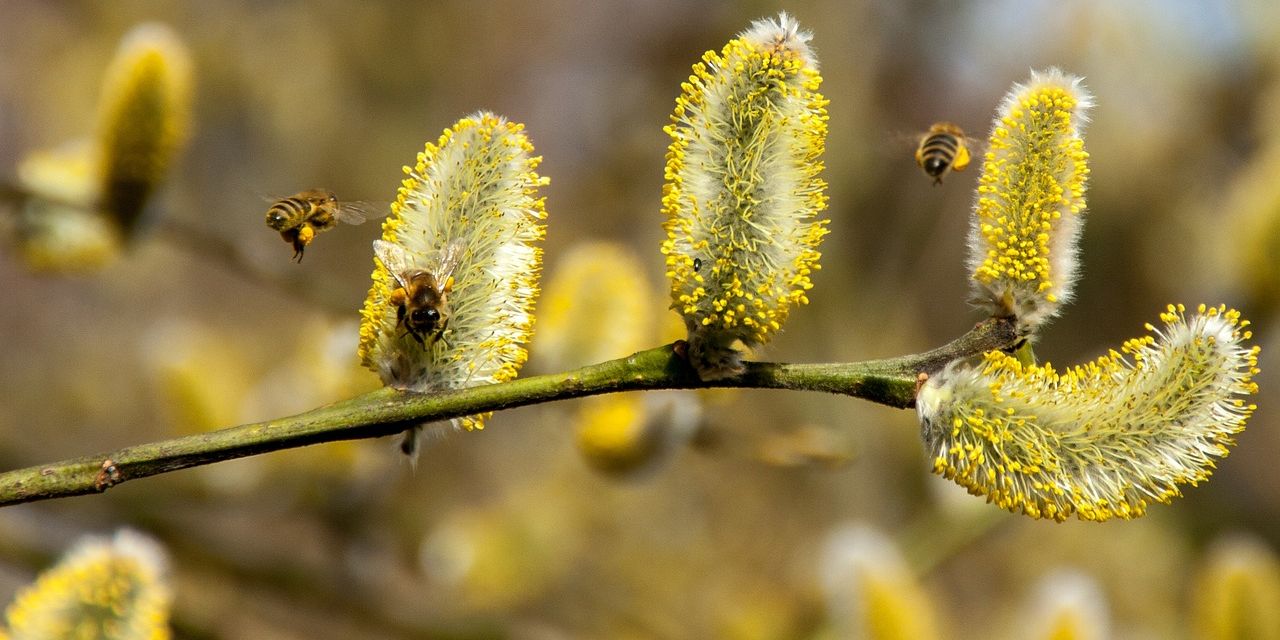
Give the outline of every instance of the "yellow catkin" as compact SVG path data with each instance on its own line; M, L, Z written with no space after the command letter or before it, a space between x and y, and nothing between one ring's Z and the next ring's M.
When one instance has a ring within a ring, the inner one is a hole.
M998 109L984 156L969 240L969 265L972 273L973 301L993 316L1016 318L1023 333L1031 333L1057 313L1061 305L1070 299L1077 276L1076 244L1082 227L1086 181L1089 171L1081 132L1093 100L1078 78L1054 69L1034 73L1026 84L1015 84Z
M540 303L539 328L533 347L534 358L544 370L561 371L628 355L653 344L657 314L654 310L652 287L640 262L631 251L622 245L606 242L585 242L574 246L555 264Z
M1244 399L1255 391L1259 347L1244 344L1252 335L1238 312L1222 307L1203 307L1189 319L1182 306L1171 306L1161 317L1163 328L1147 327L1153 334L1129 341L1096 361L1060 372L1049 366L1026 365L999 351L989 352L979 367L955 365L928 380L916 398L926 450L933 460L933 470L1007 510L1060 521L1073 516L1086 520L1141 517L1152 503L1166 503L1181 494L1181 486L1205 481L1255 408Z
M190 57L184 44L168 27L153 22L135 27L124 40L106 75L99 113L98 147L101 155L101 180L100 209L117 222L126 236L132 231L150 196L166 175L189 134L192 87L192 74Z
M41 574L35 583L22 590L6 611L7 626L14 640L61 640L69 638L92 640L165 640L171 637L168 624L172 595L165 576L166 562L163 553L155 542L139 534L123 531L110 540L90 539L78 544L54 567Z
M1259 540L1242 537L1233 537L1218 541L1212 546L1194 580L1190 592L1192 619L1197 638L1205 640L1229 640L1243 638L1258 640L1280 640L1280 563L1274 550Z
M683 316L688 333L690 360L705 380L741 372L741 356L734 343L755 347L768 341L782 327L792 306L807 303L812 271L818 270L818 246L828 223L817 216L827 205L821 158L827 131L826 101L818 91L821 80L815 58L808 45L811 35L784 13L774 20L760 20L718 52L708 51L683 86L666 131L672 140L668 149L663 200L667 238L661 246L671 287L672 308Z
M901 554L891 541L881 533L864 526L856 525L838 529L828 542L823 559L824 581L836 637L875 640L927 640L941 637L932 601L911 572Z
M421 344L398 321L397 306L389 299L398 285L387 265L376 258L370 291L362 309L358 358L388 386L420 392L468 387L511 380L527 359L526 347L534 325L533 307L538 291L546 213L538 189L549 182L535 171L542 158L532 155L533 148L522 126L486 111L461 119L419 154L415 167L405 167L406 176L383 228L382 241L400 248L413 269L438 270L445 247L460 247L448 300L449 320L440 340ZM455 424L467 429L483 428L485 416L459 418Z
M1060 569L1050 573L1040 581L1035 590L1030 606L1020 618L1017 636L1040 640L1103 640L1111 636L1107 603L1100 586L1088 576L1075 570Z

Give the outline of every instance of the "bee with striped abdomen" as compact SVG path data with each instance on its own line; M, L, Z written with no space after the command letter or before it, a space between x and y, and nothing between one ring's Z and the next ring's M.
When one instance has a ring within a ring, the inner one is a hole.
M339 221L351 224L360 224L371 218L387 215L385 210L380 212L376 204L352 201L339 201L333 192L325 189L310 189L285 198L275 199L265 215L266 224L280 233L283 239L293 246L295 260L301 261L305 247L310 244L318 233L334 228Z
M915 153L916 162L928 176L934 178L934 184L940 184L944 176L951 171L962 171L970 163L970 155L965 135L961 128L949 122L939 122L932 125L928 131L920 139L919 145Z

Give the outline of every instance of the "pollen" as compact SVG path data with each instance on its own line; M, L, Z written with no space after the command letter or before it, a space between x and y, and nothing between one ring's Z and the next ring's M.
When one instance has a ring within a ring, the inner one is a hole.
M683 87L666 131L670 137L662 202L667 237L662 246L671 283L672 307L682 315L689 330L691 361L706 380L731 375L742 369L735 342L754 347L768 342L784 323L792 306L809 302L805 292L813 287L809 275L818 268L819 246L828 222L817 217L827 204L821 158L827 131L826 99L816 91L820 83L816 60L808 45L811 35L784 13L773 20L760 20L717 52L706 52Z
M1243 399L1255 393L1259 347L1244 344L1251 336L1238 312L1222 307L1205 307L1189 318L1184 307L1171 305L1161 317L1163 325L1090 363L1058 372L1050 365L1025 365L1001 351L989 352L979 367L953 366L926 382L916 400L926 448L938 473L1007 510L1060 521L1073 515L1085 521L1142 516L1153 503L1167 503L1181 494L1181 486L1206 480L1255 409Z

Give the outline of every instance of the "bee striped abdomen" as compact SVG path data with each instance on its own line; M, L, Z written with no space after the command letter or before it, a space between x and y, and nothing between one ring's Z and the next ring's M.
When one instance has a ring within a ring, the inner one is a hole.
M275 201L266 213L266 222L270 227L279 231L285 231L304 222L313 207L309 202L295 197L290 197Z
M922 139L916 153L916 161L926 174L935 179L935 184L939 183L948 171L960 171L967 167L970 159L963 132L958 126L948 123L935 123Z

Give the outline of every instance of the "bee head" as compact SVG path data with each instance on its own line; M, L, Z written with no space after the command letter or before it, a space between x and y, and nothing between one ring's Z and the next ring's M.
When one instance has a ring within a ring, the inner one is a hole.
M409 320L412 325L428 331L432 330L440 319L440 314L438 310L431 308L425 309L415 309L410 313Z

